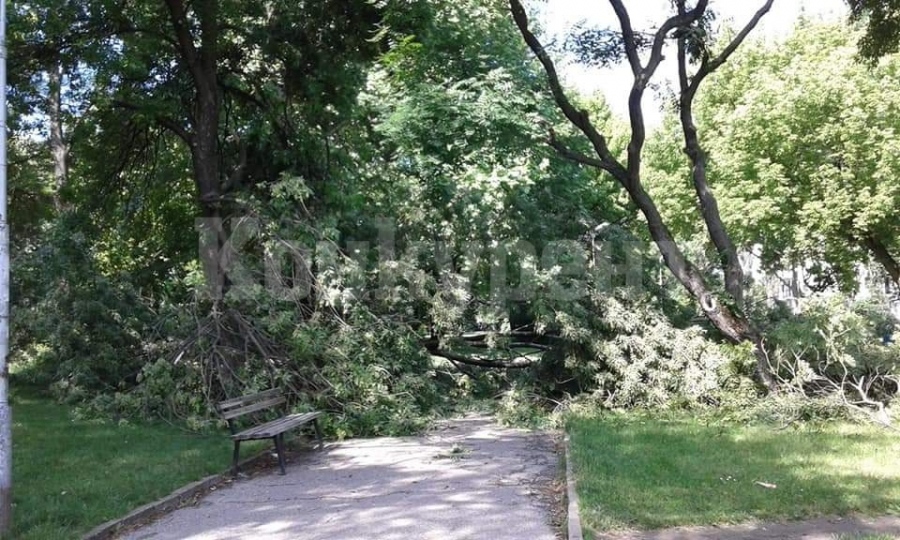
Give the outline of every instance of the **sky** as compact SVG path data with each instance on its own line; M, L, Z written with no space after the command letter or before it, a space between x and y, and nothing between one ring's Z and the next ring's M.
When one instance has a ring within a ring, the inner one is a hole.
M547 0L543 2L532 0L532 6L540 12L539 19L542 32L541 39L546 44L553 42L562 43L566 32L581 20L595 26L618 28L618 22L608 0ZM565 82L584 93L603 92L613 111L618 115L627 116L627 96L632 82L631 71L625 64L606 69L582 66L567 58L558 57L558 67ZM762 20L749 39L777 40L786 37L801 16L813 19L836 20L847 17L848 12L844 0L775 0L773 8ZM623 0L629 12L635 29L654 29L671 13L670 0ZM743 27L763 4L764 0L710 0L710 9L717 11L719 23L726 23L733 27ZM645 98L645 113L648 126L658 125L662 117L657 100ZM655 82L664 82L671 79L675 72L674 57L661 66Z

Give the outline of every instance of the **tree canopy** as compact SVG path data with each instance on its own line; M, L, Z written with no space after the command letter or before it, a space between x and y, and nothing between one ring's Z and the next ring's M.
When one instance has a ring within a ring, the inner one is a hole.
M864 21L866 31L859 41L859 52L862 57L873 60L898 51L900 44L900 3L896 0L846 0L850 7L852 15L855 19Z
M895 125L898 118L898 98L891 83L898 70L894 56L871 68L856 61L858 35L839 25L803 24L783 43L774 46L758 43L746 47L728 66L724 67L698 102L698 123L707 130L704 139L709 152L711 182L723 203L723 219L741 247L748 251L758 247L764 263L772 269L787 269L816 261L815 271L822 285L838 283L851 290L855 285L857 265L874 259L896 284L899 278L896 211L898 199ZM655 146L660 155L656 191L678 223L685 225L680 232L690 236L692 205L673 157L679 151L672 119L667 128L659 133Z
M327 429L335 435L409 432L439 409L477 398L493 399L503 411L534 403L543 407L585 399L605 407L739 406L786 386L809 394L869 381L865 398L893 396L897 350L876 344L892 325L888 298L864 306L852 297L858 266L875 263L898 281L896 150L896 56L886 49L877 65L858 61L858 26L803 23L783 42L762 45L752 36L773 0L734 30L721 27L707 0L679 1L646 29L633 25L628 2L613 0L615 28L574 27L560 44L547 44L528 6L516 0L372 0L306 2L39 0L14 5L10 12L10 182L14 251L13 359L18 375L93 415L164 416L197 427L210 422L211 403L224 396L276 386L287 389L293 407L334 411ZM773 296L759 300L746 261L749 252L760 254L768 271L805 268L842 302L809 298L809 312L790 313ZM613 114L602 95L584 95L565 85L557 69L557 54L600 68L619 62L629 68L629 111L624 119ZM671 97L664 126L653 130L645 119L648 95L660 89ZM676 79L666 82L661 66L668 60Z

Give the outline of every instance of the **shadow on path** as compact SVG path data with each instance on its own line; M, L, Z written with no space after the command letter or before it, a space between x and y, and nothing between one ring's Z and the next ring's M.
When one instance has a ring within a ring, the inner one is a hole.
M546 434L503 428L483 416L443 422L424 437L367 439L332 444L322 452L305 454L289 465L286 477L270 474L234 483L232 487L211 494L195 506L181 509L125 537L131 540L234 540L248 538L267 540L397 540L420 539L553 540L557 537L550 521L551 510L542 495L548 492L558 463L552 439Z

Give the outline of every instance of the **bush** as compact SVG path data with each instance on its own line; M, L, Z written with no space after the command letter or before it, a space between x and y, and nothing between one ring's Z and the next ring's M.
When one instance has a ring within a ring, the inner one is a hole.
M327 429L340 438L367 435L396 435L412 433L424 427L436 409L443 404L431 360L414 336L403 330L361 316L354 319L351 326L336 326L320 319L309 321L295 332L290 341L296 353L285 367L297 380L308 381L318 390L307 398L314 407L333 411L325 423Z
M897 394L900 371L900 345L884 343L883 336L891 331L896 323L885 304L851 301L841 295L818 295L806 299L801 314L775 320L769 333L769 353L773 369L787 390L805 396L836 398L846 407L877 411L880 415Z
M724 388L743 377L732 356L707 336L705 329L698 326L675 327L649 295L637 294L626 289L616 289L608 292L594 290L577 310L548 309L544 324L568 338L567 353L563 359L565 373L576 381L572 394L587 393L597 405L608 408L688 408L713 404L718 401Z
M72 220L62 220L50 233L47 245L19 256L15 262L13 337L11 362L21 377L45 386L50 385L59 398L77 401L101 392L115 391L128 381L134 381L146 357L142 338L152 319L151 311L135 289L124 279L111 279L98 271L93 252L85 235L66 230Z

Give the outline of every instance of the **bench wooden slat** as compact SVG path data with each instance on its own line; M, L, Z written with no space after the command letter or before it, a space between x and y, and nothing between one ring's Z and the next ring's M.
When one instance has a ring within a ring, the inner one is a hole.
M233 440L247 440L272 438L295 427L309 422L319 417L322 413L318 411L312 412L298 413L247 429L232 436Z
M232 419L251 413L275 407L282 404L286 403L286 399L283 395L278 397L258 402L239 408L237 408L222 412L222 417L226 420Z
M264 438L272 437L311 421L318 417L320 413L316 412L310 412L308 413L297 413L271 422L251 429L253 436Z
M220 412L224 412L234 408L257 401L261 401L273 398L282 395L281 390L276 388L267 390L254 394L242 396L222 401L218 403L217 407Z

